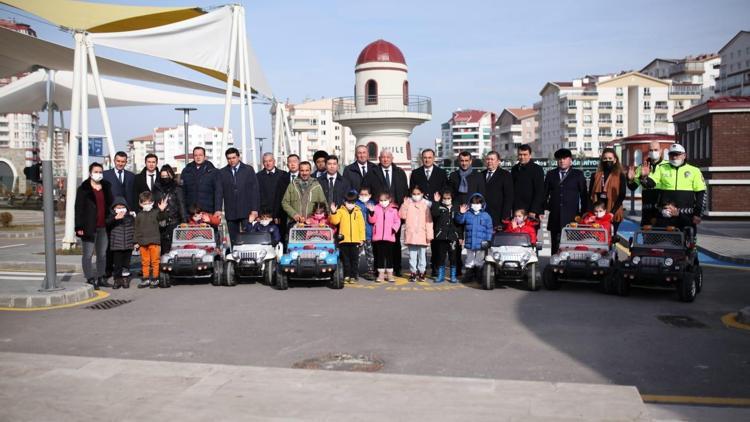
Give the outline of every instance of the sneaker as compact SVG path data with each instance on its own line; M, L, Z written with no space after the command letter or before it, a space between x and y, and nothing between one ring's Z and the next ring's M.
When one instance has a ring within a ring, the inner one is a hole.
M363 278L368 281L372 281L376 280L376 277L374 273L369 271L364 274Z
M423 282L427 281L426 280L426 277L425 272L422 272L418 273L418 281Z
M395 281L394 273L392 269L386 269L386 273L387 281L391 283L394 283Z
M137 286L139 289L149 287L150 285L150 279L146 278L143 278L138 284Z
M159 283L158 278L152 278L150 282L150 288L154 289L159 287Z
M417 280L417 274L416 272L412 272L409 277L408 281L411 282L416 282Z
M351 282L351 278L349 277L344 277L344 283L346 284L350 284Z
M383 282L386 281L386 272L384 269L380 269L379 271L378 269L378 275L375 281L377 283Z

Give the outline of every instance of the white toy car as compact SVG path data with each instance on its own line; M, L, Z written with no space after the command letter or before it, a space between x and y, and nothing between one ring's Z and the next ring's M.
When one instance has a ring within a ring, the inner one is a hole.
M218 236L213 227L207 224L194 225L181 224L174 229L171 250L160 257L161 268L160 277L160 287L169 287L174 278L204 280L209 281L214 285L222 285L223 275L224 242L220 240L222 231L218 231Z
M243 279L254 279L261 278L265 284L270 286L274 285L276 274L276 265L279 258L283 253L283 246L280 242L274 246L271 234L267 232L252 232L248 233L240 233L232 248L232 252L225 257L225 276L227 285L233 286Z
M595 280L606 289L612 284L607 281L611 277L616 277L616 253L611 247L610 232L598 225L587 225L572 223L562 228L559 252L551 256L549 263L543 274L543 284L547 290L556 290L560 288L560 279L588 282L590 280Z
M484 290L493 290L497 281L525 282L527 288L532 291L538 290L540 286L540 278L537 273L538 257L538 245L532 245L530 237L527 233L498 232L493 235L492 242L485 242L486 249L485 261L482 268L481 285Z

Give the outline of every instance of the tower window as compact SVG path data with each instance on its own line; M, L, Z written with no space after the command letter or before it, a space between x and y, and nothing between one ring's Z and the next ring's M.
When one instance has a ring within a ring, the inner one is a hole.
M373 160L377 159L378 155L378 151L377 144L373 142L369 142L367 145L369 160Z
M366 95L366 104L369 105L378 104L378 91L377 82L374 80L368 80L365 87Z
M403 104L407 106L408 106L409 102L409 90L408 81L405 80L403 83Z

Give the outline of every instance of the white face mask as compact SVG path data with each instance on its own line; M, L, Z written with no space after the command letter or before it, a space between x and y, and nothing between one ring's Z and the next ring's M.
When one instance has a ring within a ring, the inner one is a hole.
M356 205L352 203L348 203L348 201L345 205L346 209L351 211L352 210L354 209Z
M103 178L103 174L101 173L91 173L91 179L96 182L100 182Z
M382 200L381 199L380 204L383 208L387 208L389 206L390 202L389 200Z
M447 207L451 207L452 203L452 201L450 200L444 200L443 199L442 204Z
M412 201L417 202L422 200L423 198L423 196L421 195L412 195L411 197Z
M649 157L654 161L658 161L661 157L661 153L658 151L653 151L649 153Z
M118 214L125 214L127 211L127 209L122 207L118 207L113 210Z
M367 203L371 198L371 196L367 195L360 195L359 198L360 201L364 203Z
M197 214L193 216L193 221L196 221L197 222L202 220L202 216L199 214Z
M471 204L471 208L475 213L479 213L482 209L482 204Z
M672 215L671 216L671 211L668 209L662 209L662 216L666 218L670 218Z
M670 159L669 161L671 165L677 167L681 166L684 162L684 159Z
M268 226L271 222L271 220L269 219L264 219L259 221L262 226Z
M598 218L603 218L605 215L605 211L597 211L596 213L595 211L595 216Z
M153 208L153 204L152 202L150 203L142 204L142 209L147 212L152 210Z

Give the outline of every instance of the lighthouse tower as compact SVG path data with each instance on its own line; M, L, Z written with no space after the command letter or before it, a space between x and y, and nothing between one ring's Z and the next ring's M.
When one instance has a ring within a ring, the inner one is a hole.
M382 150L389 150L393 153L394 164L408 171L411 171L411 153L409 138L415 126L431 120L431 101L429 97L411 95L409 91L408 70L404 56L400 49L390 42L381 39L367 45L359 55L355 68L355 78L354 97L342 97L334 99L333 108L333 119L343 125L349 127L357 139L357 145L367 145L370 160L375 161Z

